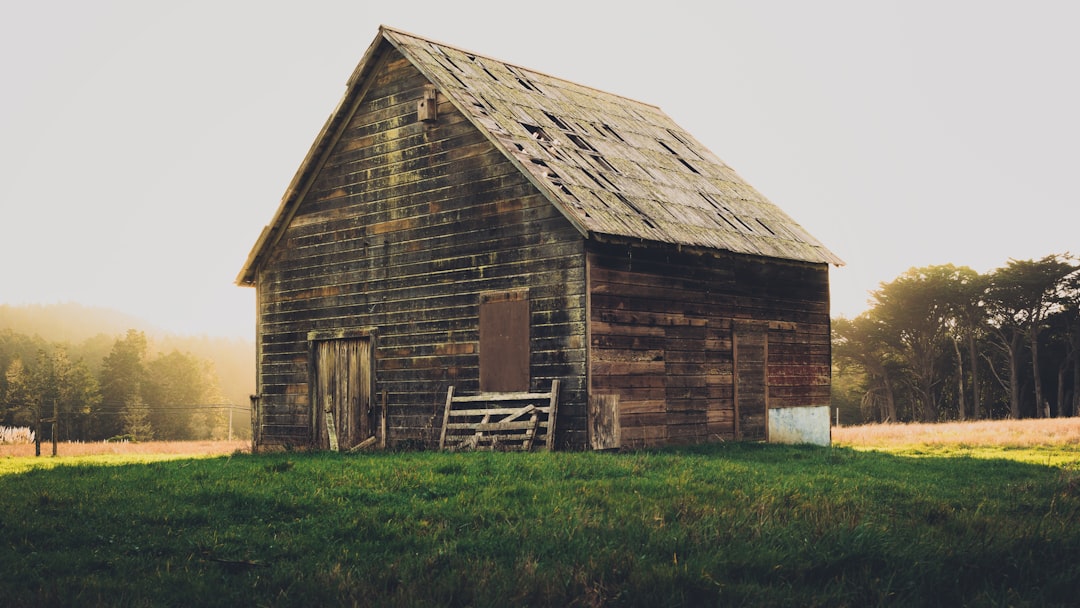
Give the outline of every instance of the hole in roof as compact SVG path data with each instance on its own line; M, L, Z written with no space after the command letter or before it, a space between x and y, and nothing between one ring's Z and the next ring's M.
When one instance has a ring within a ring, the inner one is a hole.
M639 215L642 221L651 228L658 228L647 215L627 197L618 192L612 192L613 195Z
M606 189L607 187L604 183L600 181L597 177L590 172L582 168L581 171L588 177L593 181L602 189Z
M658 139L657 138L657 142L671 154L678 157L679 155L675 150L662 140Z
M440 47L436 46L434 47L438 52L446 61L451 66L456 70L462 72L463 71L453 60L445 50Z
M542 93L535 83L533 82L518 69L516 67L509 64L503 64L506 70L515 77L518 83L527 90L539 93Z
M741 224L743 223L735 216L733 212L724 205L715 199L710 194L703 192L699 192L700 196L714 207L718 213L718 217L724 221L731 229L737 232L744 232L730 220L728 216L734 217ZM742 227L749 229L744 223Z
M575 202L579 202L575 195L563 184L558 184L561 191L568 196Z
M524 151L524 146L519 143L515 142L513 144L517 149L520 153Z
M533 138L543 142L552 142L552 139L541 127L522 122L521 124Z
M530 162L539 166L546 167L548 167L547 163L543 160L538 158L530 158Z
M718 215L725 223L729 225L732 230L736 232L741 232L739 228L723 214Z
M701 174L697 169L684 159L680 157L677 157L677 160L685 166L689 170L696 174Z
M463 89L467 89L471 88L469 87L452 71L448 72L448 74L454 78L461 86Z
M616 167L609 162L601 155L597 153L597 154L590 155L596 163L602 167L607 170L617 174L621 174Z
M594 153L598 152L595 148L584 139L576 134L568 133L567 136L577 147L583 150Z
M718 210L727 212L731 212L725 206L714 198L710 194L703 192L699 192L700 196Z
M500 82L498 78L491 72L485 67L481 65L481 69L493 80L497 82Z
M681 143L689 148L691 146L689 141L683 137L676 131L669 128L665 130L675 139Z
M776 233L767 225L759 218L755 221L759 224L767 231L768 231L770 235L776 236Z
M610 126L606 124L602 124L603 129L609 133L620 141L625 142L625 139L616 131Z
M569 126L562 120L557 116L547 111L543 111L544 115L550 120L559 128L565 131L572 131L571 127Z
M754 230L745 222L741 218L734 214L733 218L743 226L747 232L754 233Z

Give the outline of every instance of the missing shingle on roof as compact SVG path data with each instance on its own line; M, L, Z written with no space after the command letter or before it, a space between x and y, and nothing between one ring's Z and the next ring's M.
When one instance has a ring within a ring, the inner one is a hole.
M675 139L681 143L685 146L692 152L694 151L694 147L689 140L677 131L669 128L665 130Z
M464 93L463 95L476 110L485 116L489 115L486 105L474 96L468 93Z
M737 215L733 215L733 219L735 219L740 224L744 227L746 232L753 233L755 232L752 227L745 222Z
M702 155L698 153L696 147L685 137L682 134L675 130L668 128L667 131L672 137L684 145L692 154L700 159L705 160L705 159Z
M729 211L723 204L718 201L711 195L707 193L703 192L699 192L700 196L718 210L729 212Z
M671 154L677 157L679 156L678 152L677 152L665 142L660 139L655 140Z
M530 162L544 169L543 174L545 177L554 182L561 184L561 179L559 175L554 172L544 160L537 158L530 158Z
M590 172L581 167L581 172L583 173L599 186L602 189L606 189L609 187L602 182L597 177Z
M734 213L726 206L714 198L710 194L703 192L699 192L700 196L712 205L718 213L718 217L726 223L733 230L737 232L742 232L742 230L731 221L727 216L735 217ZM743 223L744 228L747 227ZM737 216L735 219L738 220Z
M517 80L520 85L527 90L539 93L543 93L536 84L536 83L532 81L520 70L509 64L504 64L504 66Z
M557 116L545 110L543 112L546 117L550 120L559 128L565 131L571 131L573 130L570 126Z
M522 122L519 122L528 132L534 139L542 142L553 143L553 140L541 127Z
M696 174L700 174L700 171L697 169L684 159L680 157L677 157L677 160L681 163L688 169L692 172Z
M621 172L605 158L598 153L590 154L590 156L594 161L597 164L601 167L607 170L617 174L621 174Z
M567 138L579 148L588 152L597 153L598 151L582 137L572 133L567 133Z
M657 228L657 227L646 213L645 213L627 197L618 192L612 192L612 194L627 206L639 215L641 220L642 221L651 228Z
M454 72L450 71L446 72L457 81L461 86L461 88L465 89L469 89L470 87L463 82Z
M464 71L457 65L446 51L442 47L432 44L432 48L451 66L456 70L460 72Z
M625 143L626 140L616 131L610 126L606 124L602 124L602 129L620 141Z
M755 219L759 225L760 224L765 230L769 232L770 235L776 236L776 232L774 231L759 218Z

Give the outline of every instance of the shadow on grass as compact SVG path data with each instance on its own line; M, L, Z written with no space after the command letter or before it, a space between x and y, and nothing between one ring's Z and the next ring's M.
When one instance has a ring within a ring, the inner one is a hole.
M658 605L1070 605L1079 575L1080 532L1074 524L1080 507L1080 479L1074 471L1013 461L929 456L917 458L839 448L745 444L714 445L624 453L423 453L246 455L137 464L64 466L0 477L0 595L19 604L323 604L492 606L511 605L653 606Z

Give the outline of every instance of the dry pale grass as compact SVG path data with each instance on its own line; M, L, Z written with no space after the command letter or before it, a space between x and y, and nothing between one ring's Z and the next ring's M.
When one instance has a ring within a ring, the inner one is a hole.
M60 442L57 448L57 457L72 457L102 455L136 455L140 454L151 455L224 455L239 452L250 451L250 440L216 441L156 441L132 443L108 443L104 442L80 443ZM32 457L35 453L34 444L16 444L14 445L0 445L0 457ZM44 441L41 446L41 453L43 457L52 455L52 444Z
M996 447L1019 448L1042 446L1080 446L1080 418L1055 418L1049 419L1002 420L938 423L900 423L878 424L832 428L832 439L835 444L857 447L892 447L922 445L931 446Z

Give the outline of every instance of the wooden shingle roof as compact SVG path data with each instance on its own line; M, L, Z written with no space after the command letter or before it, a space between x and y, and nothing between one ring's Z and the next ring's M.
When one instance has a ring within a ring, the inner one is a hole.
M285 196L273 223L263 232L237 282L250 285L261 252L287 224L303 189L303 180L311 178L347 116L351 100L387 43L393 46L431 81L440 93L481 130L586 237L621 237L816 263L844 263L780 209L739 177L732 169L655 106L608 93L383 26L350 79L344 99L331 116Z

